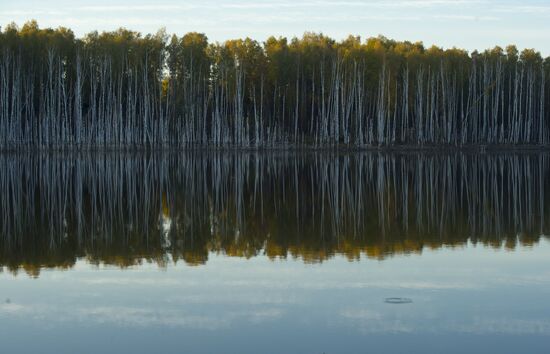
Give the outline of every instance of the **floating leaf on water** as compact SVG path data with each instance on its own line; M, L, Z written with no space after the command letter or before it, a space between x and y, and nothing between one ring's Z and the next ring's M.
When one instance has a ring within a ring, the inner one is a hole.
M385 303L396 304L406 304L414 302L410 298L394 297L390 297L392 298L387 298L385 299Z

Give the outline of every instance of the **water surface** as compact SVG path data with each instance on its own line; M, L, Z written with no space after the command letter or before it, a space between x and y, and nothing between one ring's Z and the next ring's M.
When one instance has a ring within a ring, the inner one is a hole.
M90 353L150 352L235 353L488 353L544 353L550 343L550 258L549 221L550 155L538 153L469 154L465 153L251 153L189 152L175 153L0 154L0 340L3 352ZM388 303L389 298L403 298L405 303Z

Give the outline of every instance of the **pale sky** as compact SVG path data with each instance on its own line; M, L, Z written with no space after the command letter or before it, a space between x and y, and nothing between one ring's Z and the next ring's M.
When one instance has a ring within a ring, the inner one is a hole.
M364 38L381 34L397 40L423 41L427 45L435 44L446 48L455 46L469 50L517 44L519 48L535 48L546 56L550 56L550 0L385 0L230 0L148 0L101 0L91 1L69 0L0 0L0 24L5 25L13 21L20 25L31 19L36 19L41 27L52 27L63 26L72 28L79 37L93 30L112 30L122 26L145 33L153 33L163 26L170 33L182 34L191 31L203 32L213 41L249 37L262 41L271 35L292 37L301 35L306 31L322 32L336 39L341 39L350 34L359 35Z

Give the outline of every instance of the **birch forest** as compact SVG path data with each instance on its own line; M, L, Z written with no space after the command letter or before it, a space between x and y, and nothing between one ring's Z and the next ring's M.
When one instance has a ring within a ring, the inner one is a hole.
M339 42L318 33L305 33L302 38L269 38L263 43L249 38L210 43L205 35L198 33L168 36L164 30L145 35L125 29L104 33L92 32L80 39L68 28L41 29L34 20L19 27L12 23L0 31L0 150L21 149L105 149L227 147L256 149L301 147L320 148L357 148L403 146L447 146L451 147L501 145L548 146L550 137L550 59L531 49L520 51L514 46L471 52L459 49L426 48L422 43L400 42L381 37L362 39L353 35Z

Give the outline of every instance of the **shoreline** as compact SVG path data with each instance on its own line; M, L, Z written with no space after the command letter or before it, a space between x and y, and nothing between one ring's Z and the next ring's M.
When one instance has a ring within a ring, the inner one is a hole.
M29 154L54 153L157 153L199 152L244 153L279 153L283 152L298 153L405 153L411 152L420 153L475 153L479 154L492 153L543 153L550 152L550 145L465 145L461 146L413 145L373 146L369 145L361 146L335 146L319 147L304 145L296 146L292 145L284 146L259 147L255 146L218 146L190 145L188 146L158 146L154 147L140 146L106 146L84 147L73 146L47 147L20 147L0 148L0 154L10 154L14 153Z

